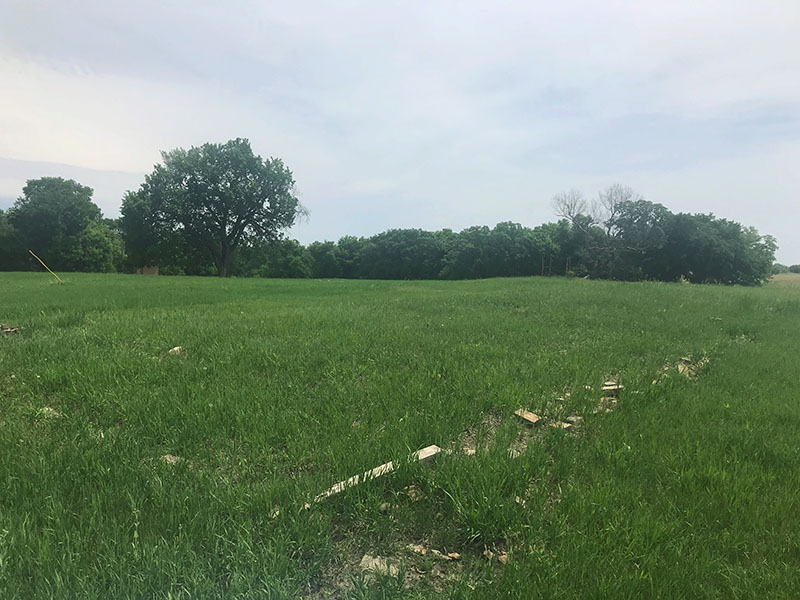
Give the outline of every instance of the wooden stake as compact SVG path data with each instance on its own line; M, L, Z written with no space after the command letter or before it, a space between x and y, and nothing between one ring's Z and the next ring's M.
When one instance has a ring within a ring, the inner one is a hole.
M40 262L45 269L58 280L59 283L63 284L64 282L48 267L47 266L37 255L32 252L32 250L29 250L29 253Z

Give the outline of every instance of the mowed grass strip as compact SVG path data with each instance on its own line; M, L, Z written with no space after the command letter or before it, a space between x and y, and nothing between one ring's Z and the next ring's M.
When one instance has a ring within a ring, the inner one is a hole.
M0 321L21 328L18 334L0 336L0 598L326 598L356 598L793 597L800 588L800 527L795 516L800 502L797 382L800 377L800 295L794 287L733 288L655 283L617 283L543 278L448 282L234 280L70 274L60 287L39 274L0 274ZM452 449L468 429L479 451L472 457L456 452L429 466L402 460L429 443ZM312 498L335 483L391 460L399 462L395 472L314 504ZM521 406L543 417L518 459L507 452L526 428L512 413ZM608 376L624 385L613 413L593 413ZM359 563L366 553L398 564L397 575L363 573ZM685 378L675 368L682 357L709 361L694 378ZM408 550L409 543L461 556L447 561ZM566 431L545 424L578 414L585 419Z

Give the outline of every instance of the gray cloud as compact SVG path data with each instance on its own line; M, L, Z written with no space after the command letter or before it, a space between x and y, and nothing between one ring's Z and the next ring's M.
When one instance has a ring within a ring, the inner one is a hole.
M800 204L795 198L800 115L800 4L735 1L697 3L568 1L556 3L471 2L382 3L142 2L0 2L0 78L9 83L0 98L0 196L15 197L25 178L45 173L52 163L80 168L106 214L116 214L123 191L153 167L160 150L241 136L250 138L258 153L281 156L293 170L311 219L291 232L303 241L376 232L393 226L460 227L509 219L532 224L552 219L549 197L563 188L578 187L590 194L612 181L624 181L672 209L709 212L743 221L779 238L781 260L800 263L800 244L790 224L800 218Z

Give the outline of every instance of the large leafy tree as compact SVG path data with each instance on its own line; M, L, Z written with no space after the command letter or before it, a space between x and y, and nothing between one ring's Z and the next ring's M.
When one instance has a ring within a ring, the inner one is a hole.
M264 159L254 154L248 140L238 138L223 144L207 144L187 150L179 148L162 154L162 164L157 165L136 194L128 194L123 202L123 228L129 253L141 255L141 259L150 263L163 258L179 241L185 246L184 254L195 253L213 260L220 278L230 276L234 253L241 245L273 241L280 238L282 231L291 226L302 209L294 193L294 181L291 171L277 158Z
M8 220L18 233L24 248L32 250L44 259L53 269L85 270L83 263L75 261L75 256L71 252L77 239L91 223L100 223L102 217L100 209L92 200L93 190L72 180L68 180L58 177L44 177L27 181L22 193L8 213Z

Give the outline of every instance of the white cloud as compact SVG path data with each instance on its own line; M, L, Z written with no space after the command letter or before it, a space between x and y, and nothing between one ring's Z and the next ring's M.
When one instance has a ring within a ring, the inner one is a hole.
M295 229L301 239L334 238L347 233L365 234L396 226L453 227L515 219L531 224L552 218L549 197L559 189L578 186L589 192L612 181L625 180L673 209L707 211L761 225L800 260L800 245L785 224L797 178L779 162L794 155L800 104L800 4L789 2L716 1L712 2L460 2L218 3L217 2L35 2L0 4L0 80L8 83L0 94L0 157L71 164L99 171L149 172L160 150L241 136L250 138L257 152L281 156L295 173L303 201L312 211L311 220ZM734 145L729 143L741 122L754 116L776 122L769 135L752 126ZM751 194L766 189L777 204L756 215ZM649 140L640 128L649 114L660 124ZM0 195L18 195L10 178L0 182ZM114 193L103 191L104 211L113 214ZM672 159L682 144L688 147L681 165Z

